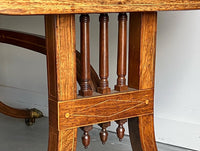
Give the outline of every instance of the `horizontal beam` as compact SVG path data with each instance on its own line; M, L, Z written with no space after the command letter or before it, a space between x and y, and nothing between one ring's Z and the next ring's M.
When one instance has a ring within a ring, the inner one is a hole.
M96 94L96 96L88 97L81 97L77 99L73 100L70 100L62 102L58 102L59 112L58 119L59 117L58 123L59 121L59 128L60 130L69 128L87 126L85 125L91 124L89 125L96 124L111 121L133 117L149 114L153 114L153 89L150 89L146 90L134 90L136 91L130 90L126 92L120 93L113 92L115 93L113 93L108 95L104 95ZM49 100L52 101L54 100Z
M198 0L103 0L61 0L36 0L32 1L28 0L1 0L0 7L0 14L19 15L25 15L48 14L55 14L78 13L91 13L114 12L125 12L146 11L155 11L178 10L187 10L200 9L200 1Z

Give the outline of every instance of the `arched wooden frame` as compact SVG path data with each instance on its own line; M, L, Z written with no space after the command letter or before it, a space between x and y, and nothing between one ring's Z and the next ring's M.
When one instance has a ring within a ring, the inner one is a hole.
M45 37L43 36L31 34L20 32L8 30L0 29L0 42L20 47L25 48L28 50L30 50L46 55L46 46ZM17 118L31 119L35 118L40 117L42 113L37 110L33 109L19 109L13 108L4 104L4 103L0 101L0 113ZM95 91L96 91L99 84L99 78L97 74L92 66L90 66L91 74L91 79L90 84L94 92ZM80 73L80 60L81 56L79 52L77 50L76 52L76 60L77 76L77 80L80 85L81 74Z

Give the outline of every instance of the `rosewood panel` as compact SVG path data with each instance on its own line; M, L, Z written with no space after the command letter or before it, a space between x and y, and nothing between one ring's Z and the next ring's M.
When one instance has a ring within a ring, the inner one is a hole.
M89 97L82 97L78 98L78 99L59 102L59 129L64 129L70 127L80 127L88 125L90 125L98 123L102 123L115 120L125 119L131 117L139 116L153 113L153 91L154 90L151 89L143 91L129 91L122 93L115 93L107 95L101 95L97 94L97 96Z

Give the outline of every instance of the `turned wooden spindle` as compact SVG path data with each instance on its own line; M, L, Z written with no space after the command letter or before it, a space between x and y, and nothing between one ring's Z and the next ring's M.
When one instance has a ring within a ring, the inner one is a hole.
M89 131L93 129L93 126L91 125L89 126L81 127L81 128L84 132L82 138L82 142L85 148L86 149L87 149L90 143L90 138Z
M107 140L108 136L108 133L106 129L108 127L111 125L111 122L108 122L104 123L98 124L102 129L100 133L100 138L102 142L102 144L105 144Z
M126 84L126 77L125 79L126 73L126 67L127 49L127 17L126 13L119 13L118 18L118 52L117 69L117 74L118 76L117 81L117 85L115 85L115 90L119 91L123 91L128 89L127 85Z
M98 92L102 94L106 94L110 93L111 90L110 89L108 86L108 77L109 73L108 58L108 24L109 18L108 14L100 14L99 20L100 22L100 38L99 45L100 43L99 50L100 48L99 61L99 70L100 80L100 84L97 90Z
M123 139L125 130L123 126L127 121L127 119L123 119L123 120L114 121L118 124L117 130L116 128L118 139L119 137L119 141L123 141L121 140Z
M92 95L92 89L89 83L90 81L90 54L89 37L89 23L90 19L88 14L82 14L80 17L80 25L81 23L80 30L80 34L81 41L80 39L81 47L81 80L80 84L81 90L79 92L80 95L84 96L88 96Z

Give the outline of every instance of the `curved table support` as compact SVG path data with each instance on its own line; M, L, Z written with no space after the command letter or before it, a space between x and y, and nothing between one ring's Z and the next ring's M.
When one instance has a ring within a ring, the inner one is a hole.
M0 112L6 115L17 118L21 118L25 119L25 121L27 125L31 125L35 122L35 118L38 118L43 117L43 116L42 112L34 108L32 109L19 109L13 108L9 106L6 105L0 101Z
M129 48L129 65L128 86L140 90L150 89L154 89L154 81L155 59L156 40L157 18L157 12L144 12L140 13L131 13L130 15ZM133 118L128 119L129 125L129 129L131 142L133 151L157 151L154 133L154 126L153 113L149 115L145 115Z
M17 46L31 50L46 55L46 53L45 38L41 36L25 33L15 31L0 29L0 42ZM2 113L9 116L17 118L24 118L27 125L31 125L35 122L35 118L39 118L43 116L42 112L36 109L19 109L13 108L4 104L4 103L0 101L0 113Z
M31 50L39 53L47 55L46 54L46 45L44 36L37 35L26 33L16 31L0 29L0 42L3 43L9 44L17 46Z
M45 37L43 36L31 34L20 32L8 30L0 29L0 42L17 46L40 53L46 55L46 44ZM4 104L4 103L0 101L0 113L2 113L9 116L17 118L24 118L27 125L31 125L35 122L35 118L43 117L42 116L42 112L36 109L19 109L13 108ZM97 74L92 66L90 66L91 74L91 79L90 83L93 90L96 91L97 88L99 84L99 78ZM77 50L76 52L76 60L77 76L77 80L79 84L80 82L80 54Z
M155 140L154 129L154 124L153 115L148 115L144 116L133 118L128 119L129 132L130 136L131 143L133 151L156 151L157 149Z

